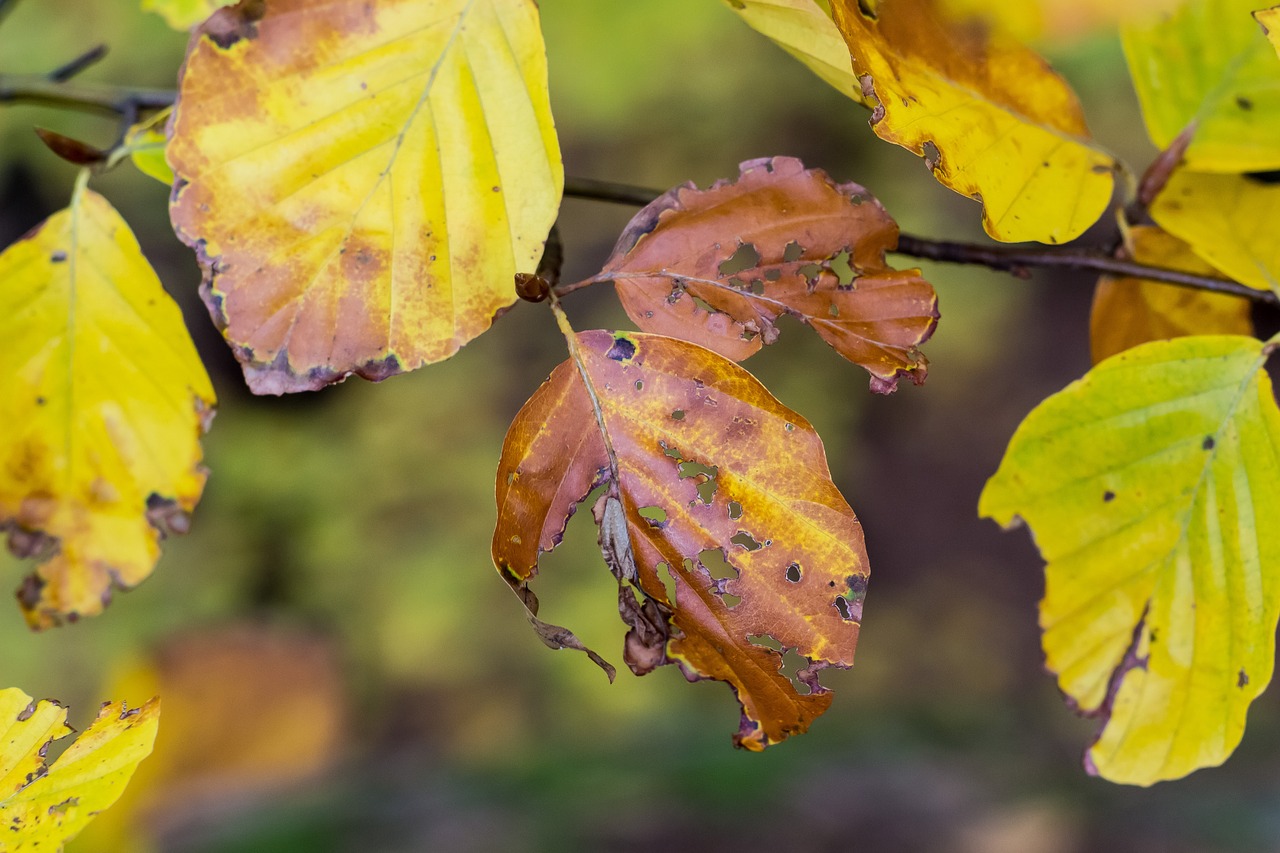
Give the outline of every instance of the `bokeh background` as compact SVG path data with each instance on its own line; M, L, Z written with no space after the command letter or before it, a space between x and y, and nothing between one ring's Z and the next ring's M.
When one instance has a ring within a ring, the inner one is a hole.
M83 729L102 700L164 695L160 741L124 799L69 848L73 851L637 851L655 849L722 851L1231 851L1280 849L1280 702L1274 690L1255 703L1243 743L1227 765L1143 791L1087 778L1078 761L1094 725L1071 714L1043 669L1035 616L1042 567L1026 532L1004 533L975 515L977 496L1017 423L1038 401L1088 369L1087 318L1093 283L1085 276L1037 274L1032 283L982 270L926 265L942 303L928 384L873 398L863 374L796 324L748 365L782 401L810 417L825 440L835 479L865 524L873 572L856 668L824 675L836 702L807 734L756 756L731 749L737 707L724 684L688 684L672 666L639 680L624 671L613 686L581 655L544 649L489 561L494 471L506 423L565 353L547 308L521 303L451 361L375 386L358 380L310 396L254 399L196 297L199 269L167 227L165 188L125 167L93 182L125 215L186 317L214 378L222 406L204 445L212 476L189 537L169 541L153 579L115 601L105 615L41 635L28 634L16 607L0 608L0 684L71 702L73 723ZM735 176L739 160L785 153L867 186L910 233L980 240L978 207L935 184L918 158L873 138L865 111L834 92L712 0L542 0L555 110L568 173L662 188ZM101 41L113 52L84 79L170 88L187 41L130 0L22 0L0 27L0 72L43 73ZM1046 52L1080 91L1095 135L1139 171L1151 157L1114 31L1095 25L1108 4L1055 4ZM6 245L67 201L75 172L39 146L33 124L107 144L116 130L109 120L29 107L0 108L0 244ZM623 631L586 512L578 515L535 586L548 617L618 662ZM632 209L568 199L561 214L569 279L596 272ZM612 293L598 287L566 302L577 328L628 327ZM13 588L29 567L0 556L0 585Z

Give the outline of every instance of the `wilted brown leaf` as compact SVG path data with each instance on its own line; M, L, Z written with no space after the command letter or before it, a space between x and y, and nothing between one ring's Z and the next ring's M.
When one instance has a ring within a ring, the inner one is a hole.
M1221 334L1252 335L1251 305L1248 299L1134 278L1116 278L1104 276L1097 285L1091 315L1091 339L1092 357L1095 364L1112 355L1146 342L1196 334ZM1128 252L1136 261L1201 275L1216 276L1216 270L1195 255L1187 244L1156 227L1139 225L1127 233Z
M720 182L702 192L689 183L671 190L640 211L626 228L599 278L613 280L628 315L645 331L687 339L739 361L777 340L777 318L788 313L813 327L840 355L870 371L873 391L893 392L901 375L923 383L928 362L918 348L933 334L938 317L936 293L916 270L898 271L887 266L884 253L897 247L898 227L875 198L858 184L836 184L822 170L807 170L797 158L781 157L744 162L737 182Z
M660 663L677 662L690 680L710 678L730 683L744 709L736 744L756 751L802 731L830 704L830 694L817 680L821 669L852 665L869 572L861 525L832 482L821 441L807 421L778 402L748 372L708 350L681 340L643 334L592 331L577 335L577 347L591 391L573 361L561 365L518 414L508 434L497 476L498 521L493 544L494 561L511 585L521 591L537 570L539 555L556 547L576 506L598 485L608 484L594 509L603 552L620 584L620 611L630 627L625 656L633 671L642 674ZM618 480L612 478L610 454L593 412L594 394L617 462ZM781 673L783 655L792 649L809 661L798 673Z

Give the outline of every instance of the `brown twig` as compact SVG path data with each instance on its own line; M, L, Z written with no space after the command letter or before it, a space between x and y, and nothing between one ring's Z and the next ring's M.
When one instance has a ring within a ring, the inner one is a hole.
M124 87L100 84L68 83L52 79L46 75L22 75L0 74L0 104L26 103L120 116L135 115L140 112L167 108L174 103L177 94L173 90Z

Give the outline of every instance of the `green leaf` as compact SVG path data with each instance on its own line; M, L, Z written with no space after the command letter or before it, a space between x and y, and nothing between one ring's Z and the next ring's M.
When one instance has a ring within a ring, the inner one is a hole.
M1250 13L1259 6L1256 0L1195 0L1152 22L1122 27L1123 45L1150 137L1162 149L1168 148L1189 124L1196 123L1195 134L1184 156L1188 169L1234 173L1280 169L1280 60Z
M1047 664L1067 697L1084 713L1098 716L1103 726L1085 761L1088 769L1113 781L1145 785L1223 762L1241 740L1248 706L1272 678L1278 602L1276 575L1280 553L1280 415L1264 365L1273 345L1238 336L1198 336L1146 344L1104 361L1083 378L1039 405L1016 431L1000 467L981 495L979 513L1008 526L1019 516L1030 525L1047 566L1041 622Z

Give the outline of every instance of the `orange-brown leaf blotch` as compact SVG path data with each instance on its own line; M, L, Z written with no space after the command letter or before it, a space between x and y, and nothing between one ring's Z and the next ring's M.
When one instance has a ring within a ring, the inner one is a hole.
M535 269L562 196L563 173L548 98L545 54L535 2L528 0L272 0L221 9L195 32L184 68L167 157L177 178L170 213L177 235L199 253L206 270L204 300L244 367L247 382L257 394L316 390L353 374L376 380L445 359L490 327L495 315L515 301L514 274Z
M612 554L630 547L641 601L624 585L620 609L631 628L625 652L633 671L644 672L657 663L677 662L690 680L709 678L729 682L742 705L742 723L734 742L755 751L802 731L830 705L830 693L817 680L821 669L852 665L869 570L861 525L831 480L821 440L807 421L781 404L747 371L709 350L682 340L637 333L594 331L577 335L578 346L618 462L618 483L611 483L610 462L586 385L575 363L561 364L516 417L507 436L497 476L498 519L493 544L494 561L512 586L520 588L537 572L539 555L558 545L569 517L595 486L610 482L595 515ZM798 673L781 672L783 655L793 650L809 661ZM609 500L620 500L627 543L611 518ZM665 660L654 653L653 637L666 633ZM669 619L664 632L656 631L653 621Z
M624 231L601 276L613 279L627 313L643 330L688 339L738 361L778 338L777 319L787 313L810 325L838 354L870 371L872 389L883 394L895 390L899 376L908 376L918 385L926 379L927 361L918 348L933 334L938 318L937 295L917 270L898 271L887 266L884 253L897 247L898 227L877 200L858 184L836 184L821 170L807 170L797 158L779 157L744 162L737 182L720 182L705 191L688 184L671 190L639 212Z

